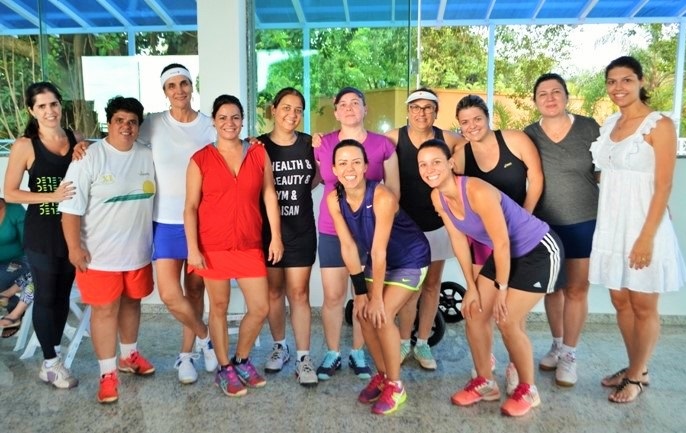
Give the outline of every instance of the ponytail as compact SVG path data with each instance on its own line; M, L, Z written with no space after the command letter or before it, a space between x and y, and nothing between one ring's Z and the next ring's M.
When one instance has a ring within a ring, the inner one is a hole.
M29 114L29 120L24 130L23 136L27 138L32 139L38 137L39 133L39 127L37 119Z

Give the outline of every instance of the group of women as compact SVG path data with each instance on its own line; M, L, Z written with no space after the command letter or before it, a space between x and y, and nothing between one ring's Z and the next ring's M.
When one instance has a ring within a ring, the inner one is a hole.
M525 329L526 314L544 297L553 339L551 350L538 362L542 370L554 370L558 386L573 386L577 380L576 348L586 316L589 281L609 287L630 365L602 379L602 385L614 388L608 399L620 403L633 401L649 381L647 366L659 333L658 293L680 289L686 278L686 271L666 209L675 162L676 135L671 120L647 107L641 65L632 57L620 57L605 68L607 94L620 110L600 128L594 120L567 112L568 92L565 81L557 74L544 74L536 82L532 96L542 118L522 131L493 131L484 100L471 94L457 103L456 116L463 136L434 127L439 99L430 89L420 88L407 97L408 125L381 136L365 129L366 99L359 89L346 87L334 97L334 113L341 129L313 138L298 131L306 99L294 88L282 89L271 106L274 129L253 142L240 138L245 113L239 99L223 94L214 101L211 119L191 109L192 80L187 69L175 63L162 70L161 83L171 110L147 116L138 139L150 145L156 173L152 243L160 297L184 329L177 366L180 383L196 382L194 341L203 354L206 370L215 372L215 383L228 396L238 396L267 383L250 359L250 350L267 318L274 342L264 370L277 373L291 357L285 334L285 297L289 302L296 349L296 376L300 385L311 386L331 378L342 365L340 341L343 307L351 280L354 291L354 334L348 364L359 378L369 379L357 400L372 404L372 413L385 414L395 411L408 398L400 376L400 365L411 352L424 369L438 367L427 342L436 308L444 260L456 255L468 287L461 306L474 365L473 378L450 399L459 406L500 399L500 389L493 377L492 318L501 333L510 358L506 372L507 398L500 410L509 416L522 416L541 401L534 382L533 351ZM34 119L12 149L5 184L7 201L28 203L27 230L41 226L26 243L29 262L37 271L34 321L45 357L40 377L58 387L71 388L77 381L60 361L58 352L74 270L72 246L67 249L54 203L71 200L75 193L72 183L61 182L75 146L78 158L92 151L73 134L60 126L60 93L44 84L45 89L27 91L27 106ZM311 310L309 300L309 280L316 253L319 257L324 298L322 320L327 351L316 371L310 353ZM247 302L234 355L230 359L226 318L234 278ZM325 187L316 230L311 191L322 179ZM203 324L203 286L210 299L209 324ZM408 335L418 313L418 338L413 349ZM30 192L19 189L23 171L30 171ZM366 345L377 371L370 368L362 346Z

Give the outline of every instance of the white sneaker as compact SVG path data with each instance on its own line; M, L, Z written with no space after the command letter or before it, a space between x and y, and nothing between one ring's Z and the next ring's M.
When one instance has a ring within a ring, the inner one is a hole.
M218 363L215 352L213 348L212 342L208 339L206 344L196 337L196 344L202 353L204 361L205 369L208 372L215 372L218 367Z
M557 367L560 355L560 347L553 342L550 349L539 362L539 368L544 371L554 371Z
M195 353L180 353L175 362L174 368L178 370L178 378L180 383L185 384L191 384L196 382L198 378L198 374L194 365L194 360L199 358L199 354Z
M514 364L511 361L506 368L505 372L506 384L506 389L507 395L512 396L515 390L519 384L519 380L518 373Z
M39 378L44 382L49 383L60 389L69 389L78 386L78 379L72 376L70 370L64 366L64 365L60 359L56 364L51 367L46 367L45 362L42 363L40 372L39 373Z
M302 359L296 362L295 371L296 377L300 385L307 387L314 386L318 384L318 378L313 364L309 355L304 355Z
M567 352L559 358L555 375L556 377L556 384L563 387L571 387L575 385L577 381L576 362L575 355L570 352Z
M265 364L265 371L269 373L274 373L278 372L282 369L284 364L290 359L290 355L288 346L283 346L279 343L274 343L271 354Z
M491 363L491 372L494 372L496 368L496 359L493 353L491 353L490 361ZM471 375L472 379L473 379L477 377L477 373L474 367L473 367L471 371Z

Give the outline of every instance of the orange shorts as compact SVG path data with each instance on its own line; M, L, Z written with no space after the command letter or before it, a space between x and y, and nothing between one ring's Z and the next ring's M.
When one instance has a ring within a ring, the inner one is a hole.
M205 261L206 269L197 269L188 265L188 273L193 272L205 278L219 280L243 278L266 277L267 273L263 250L261 249L252 249L248 250L218 251L203 252L203 256Z
M106 305L115 301L123 295L133 299L141 299L153 292L153 280L152 265L150 263L144 267L136 270L128 271L104 271L89 269L84 272L76 271L76 281L80 291L82 300L85 304L96 305Z

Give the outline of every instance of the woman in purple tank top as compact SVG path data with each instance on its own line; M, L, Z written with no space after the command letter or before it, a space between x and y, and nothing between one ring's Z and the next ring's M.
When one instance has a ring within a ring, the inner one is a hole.
M519 384L501 407L502 413L511 416L522 416L541 402L534 381L533 354L531 344L522 324L525 317L546 293L553 290L563 256L558 238L545 223L536 218L490 184L480 179L453 175L453 164L448 146L440 140L430 140L421 145L418 154L419 171L423 180L432 188L432 202L445 224L455 253L465 277L467 289L462 305L462 312L466 320L466 332L477 374L467 385L452 396L452 403L461 406L469 406L482 400L491 401L500 400L500 391L491 371L490 358L492 339L491 318L495 319L510 357L519 374ZM489 246L493 251L477 276L473 275L471 256L467 236Z
M401 309L419 289L426 275L430 259L429 243L420 228L400 209L397 196L387 186L365 179L369 160L362 144L355 140L346 139L336 145L333 152L333 171L337 178L336 188L324 197L340 241L341 255L353 283L355 295L354 314L359 320L367 347L374 361L377 372L358 396L358 401L365 403L374 403L371 410L376 414L387 414L395 411L406 399L406 393L400 378L400 335L394 319ZM366 264L360 260L360 250L367 253Z

